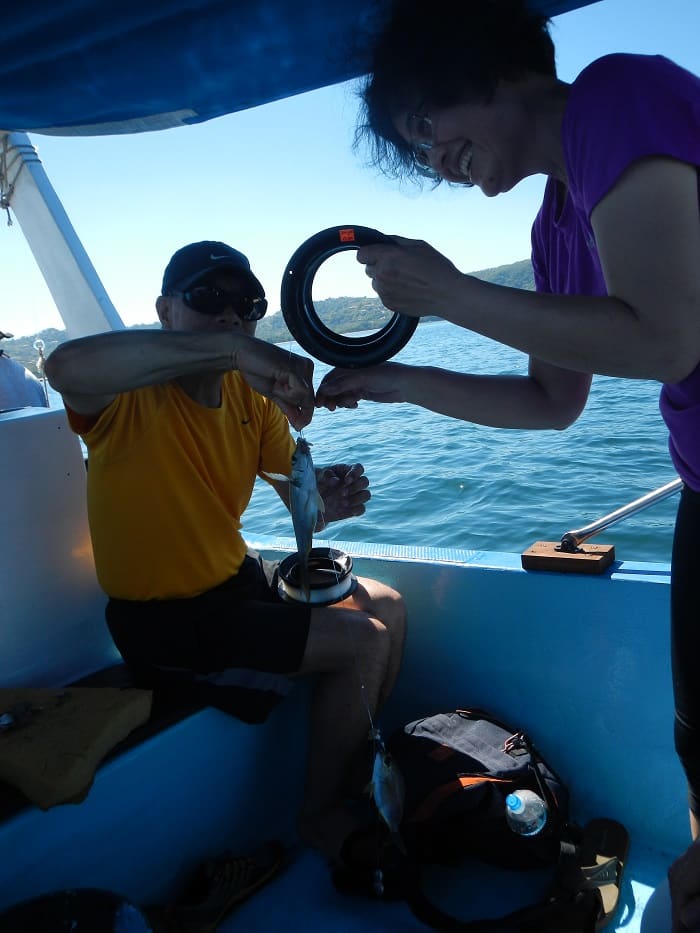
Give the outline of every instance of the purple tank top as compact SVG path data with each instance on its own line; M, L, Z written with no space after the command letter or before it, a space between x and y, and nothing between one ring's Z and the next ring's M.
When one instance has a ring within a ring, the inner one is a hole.
M532 230L532 257L537 291L565 294L606 295L607 291L590 222L591 212L631 163L648 156L663 155L700 167L700 79L662 56L618 54L603 57L586 68L572 85L561 132L570 189L561 213L557 218L557 183L550 178ZM693 372L679 383L662 385L659 408L669 430L669 451L678 474L693 490L700 491L700 362ZM700 205L700 172L698 196Z

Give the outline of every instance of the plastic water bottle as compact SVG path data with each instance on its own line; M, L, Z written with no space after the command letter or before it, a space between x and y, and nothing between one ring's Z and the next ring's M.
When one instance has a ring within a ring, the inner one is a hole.
M530 790L525 789L516 791L506 797L506 819L511 829L520 835L527 836L533 836L541 831L547 821L547 806L543 799L537 794Z

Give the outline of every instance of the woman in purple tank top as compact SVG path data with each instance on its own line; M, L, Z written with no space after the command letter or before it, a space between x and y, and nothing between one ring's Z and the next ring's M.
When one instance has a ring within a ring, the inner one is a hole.
M372 163L386 174L399 178L425 176L435 183L477 187L489 198L508 191L533 173L547 176L544 198L532 229L532 255L536 292L507 288L467 276L427 243L396 236L394 242L362 247L357 254L385 307L412 316L435 315L529 354L528 375L488 376L388 363L364 369L332 369L319 388L316 403L332 409L356 406L359 400L413 403L449 416L485 425L522 429L565 429L578 417L587 402L592 374L659 381L661 411L668 427L670 455L683 482L672 564L672 628L676 747L688 777L692 837L700 836L700 681L695 672L700 645L700 240L700 79L662 56L615 54L594 61L570 85L558 80L546 17L530 12L520 0L437 0L427 11L423 0L399 0L375 45L356 142L369 144ZM691 892L679 881L674 895L676 907L700 890L700 879ZM700 860L700 842L689 852Z

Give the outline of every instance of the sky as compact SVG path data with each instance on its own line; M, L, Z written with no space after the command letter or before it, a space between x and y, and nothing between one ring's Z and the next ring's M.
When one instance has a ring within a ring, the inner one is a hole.
M488 200L477 190L402 186L367 167L351 147L357 107L356 86L352 81L193 126L127 136L66 138L30 135L50 180L124 324L153 323L162 272L172 253L185 243L203 239L222 240L244 251L267 292L271 313L279 309L280 284L289 258L306 239L323 229L341 225L363 225L386 233L424 239L443 252L465 273L529 258L530 228L541 198L544 178L528 178L509 193ZM700 0L602 0L551 21L559 78L569 82L595 57L614 51L662 53L700 75ZM16 219L10 227L0 212L0 274L4 291L0 305L0 329L22 336L63 324ZM371 295L371 287L352 251L338 254L322 264L314 284L314 298Z

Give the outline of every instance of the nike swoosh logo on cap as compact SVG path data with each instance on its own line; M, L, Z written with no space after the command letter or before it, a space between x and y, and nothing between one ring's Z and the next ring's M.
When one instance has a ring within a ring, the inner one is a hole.
M215 256L217 255L210 254L210 259L214 261L224 259L228 259L231 258L227 255L221 255Z

